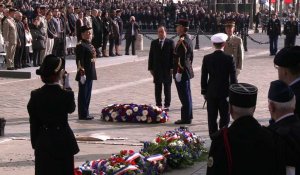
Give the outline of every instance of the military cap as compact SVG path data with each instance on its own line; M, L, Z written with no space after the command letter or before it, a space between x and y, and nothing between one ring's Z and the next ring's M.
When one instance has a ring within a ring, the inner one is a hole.
M235 21L233 20L229 20L225 23L225 27L234 27L235 25Z
M214 35L211 37L212 44L213 43L222 43L226 42L227 38L228 40L228 35L227 35L223 33L218 33Z
M185 19L179 19L176 24L176 26L182 26L186 28L189 28L189 21Z
M14 8L9 8L9 12L16 12L18 10Z
M116 13L119 13L123 11L120 9L116 9Z
M276 55L274 59L274 64L279 66L282 67L288 67L286 68L297 66L300 62L300 46L293 46L291 47L287 47L280 50Z
M47 5L40 5L40 7L39 5L40 9L46 9L47 7Z
M292 98L293 100L294 94L292 90L287 84L282 81L278 80L274 81L273 80L270 84L270 86L268 94L268 99L275 102L283 103L288 102L289 102Z
M239 83L235 84L232 84L229 88L229 103L232 105L243 108L248 108L256 106L257 94L258 88L253 85L245 83Z
M64 65L65 60L52 54L50 54L45 57L43 62L39 69L36 70L36 74L41 76L48 77L52 75L54 75L62 70Z
M92 29L92 28L85 25L80 28L80 32L83 33L87 31Z
M0 7L5 7L5 5L4 4L0 4Z

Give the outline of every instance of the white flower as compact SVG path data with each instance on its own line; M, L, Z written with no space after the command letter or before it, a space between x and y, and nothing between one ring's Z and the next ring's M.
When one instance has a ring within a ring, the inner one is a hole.
M112 109L108 112L111 113L113 112L113 109Z
M125 116L121 116L122 121L126 121L126 117Z
M126 114L129 116L133 113L131 109L127 109L129 110L126 110Z
M143 110L142 112L143 116L147 116L148 115L148 111L147 110Z
M142 117L141 115L141 120L144 121L148 120L147 119L147 116L143 115Z
M174 141L170 143L169 142L169 146L174 147L176 146L176 142Z
M147 122L149 123L153 122L152 121L151 117L148 117Z
M136 118L139 122L141 120L141 116L136 116Z
M113 112L112 111L111 116L114 120L118 115L118 113L116 112Z
M109 116L105 116L105 121L109 121L110 119L110 117Z
M133 110L134 112L138 112L138 107L134 107Z
M113 119L113 122L117 122L117 120L115 119Z
M161 122L159 121L163 118L162 117L161 115L157 115L157 122Z

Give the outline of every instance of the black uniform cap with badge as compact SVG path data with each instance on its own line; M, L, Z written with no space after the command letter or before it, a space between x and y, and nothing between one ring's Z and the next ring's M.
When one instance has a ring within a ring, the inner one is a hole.
M178 26L182 26L186 29L189 29L189 21L185 19L179 19L175 25L177 27Z
M268 93L268 99L275 102L279 103L283 103L291 101L294 97L294 94L292 90L287 84L280 80L275 80L277 81L272 81L270 84L269 92Z
M276 55L274 59L274 64L281 67L288 68L292 68L290 69L296 68L297 70L300 65L300 46L293 46L291 47L287 47L280 50ZM299 69L298 72L300 72Z
M42 64L39 69L36 70L36 74L41 76L42 77L48 78L49 77L58 75L59 72L63 69L65 64L65 60L52 54L46 56Z
M257 87L253 85L245 83L239 83L235 84L232 84L229 88L229 103L232 105L243 108L250 108L256 106L257 97L257 93L258 91Z
M233 20L227 20L225 24L223 25L226 27L235 27L235 21Z
M92 29L92 28L85 25L80 28L80 32L81 34L87 31Z

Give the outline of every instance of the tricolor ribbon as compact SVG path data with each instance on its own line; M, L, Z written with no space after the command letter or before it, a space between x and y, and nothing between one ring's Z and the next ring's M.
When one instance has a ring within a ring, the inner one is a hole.
M142 155L138 153L134 153L134 154L127 158L126 161L127 162L131 162L131 161L136 159L140 157L144 157Z
M153 155L145 159L148 161L151 162L160 161L158 160L163 160L164 158L164 156L160 154L155 154L157 155Z
M137 166L136 166L131 165L127 166L123 168L122 168L113 174L114 175L121 175L130 170L132 170L133 171L138 169Z

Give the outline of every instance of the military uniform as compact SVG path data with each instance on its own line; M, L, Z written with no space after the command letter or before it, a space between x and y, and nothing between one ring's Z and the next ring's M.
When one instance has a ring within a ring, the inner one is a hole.
M299 33L298 28L298 22L296 21L288 21L284 26L284 35L286 35L285 42L285 47L295 46L296 39L296 35L297 37Z
M91 95L93 80L97 80L96 68L95 67L96 55L96 51L94 47L90 42L86 40L82 40L76 47L75 51L76 55L76 60L78 71L76 75L76 82L77 80L79 85L78 100L78 111L79 119L83 119L84 120L93 118L89 116L89 107L91 96ZM83 83L81 80L82 76L86 76L86 81ZM86 27L85 25L81 28Z
M181 122L180 120L175 124L190 124L193 118L192 105L192 97L191 92L190 81L194 76L193 67L192 69L193 57L193 47L192 42L188 35L186 34L180 36L175 48L175 50L174 69L173 67L175 82L178 94L180 100L182 105L181 110ZM181 76L180 80L179 82L177 76ZM183 24L186 25L188 24Z
M267 26L267 35L269 36L270 48L270 55L275 55L277 52L278 40L278 36L281 35L281 24L279 19L277 18L275 19L270 19Z

